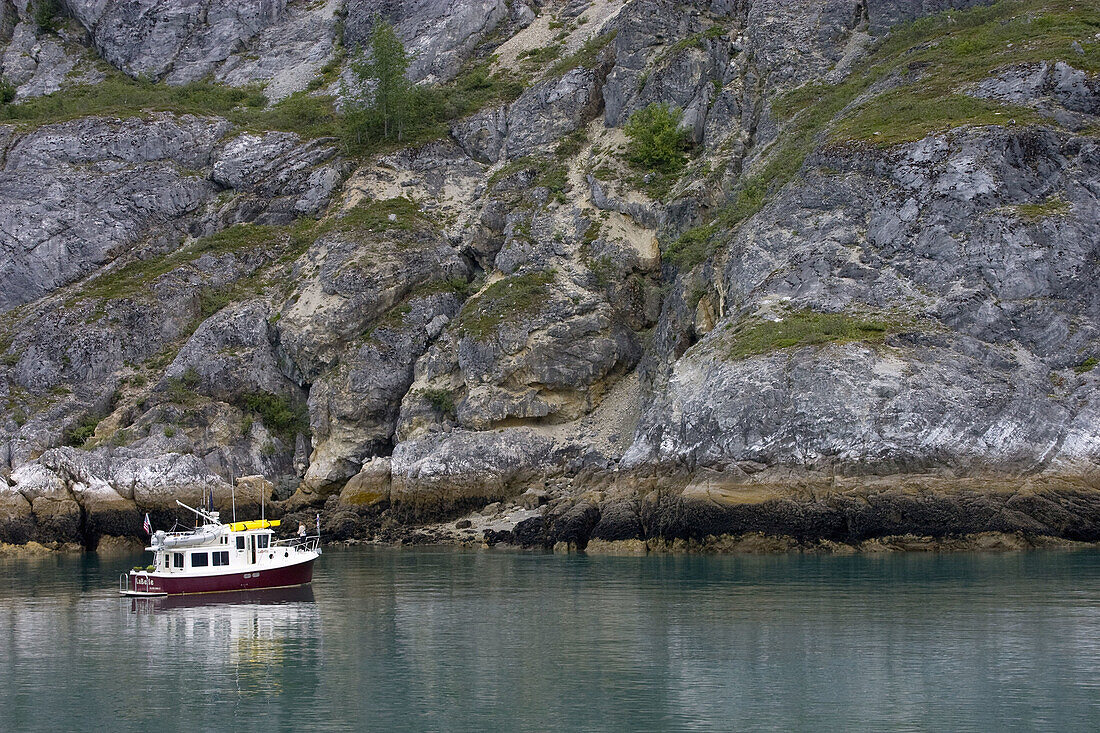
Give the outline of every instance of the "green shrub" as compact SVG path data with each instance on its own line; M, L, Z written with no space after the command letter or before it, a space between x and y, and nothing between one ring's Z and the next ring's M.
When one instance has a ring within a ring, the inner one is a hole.
M308 410L302 405L296 405L286 397L265 392L257 392L241 395L238 400L238 405L257 414L267 429L283 438L285 443L292 444L297 433L308 433L309 429Z
M613 282L616 271L612 258L608 255L590 260L586 263L589 270L593 275L600 286L605 287L609 285Z
M78 423L70 427L63 435L63 440L65 445L77 447L83 446L94 433L103 416L96 414L87 414Z
M438 413L443 416L453 416L455 409L454 395L451 391L439 388L433 389L425 389L420 391L420 395L429 402Z
M1 107L10 103L15 99L17 89L14 84L11 83L5 79L0 78L0 107Z
M219 287L205 287L201 289L199 296L199 307L200 317L203 321L218 312L233 302L235 293L233 288Z
M61 8L59 0L35 0L33 8L33 16L37 29L41 33L50 33L56 31L60 23L59 15Z
M1100 362L1100 360L1095 357L1090 357L1073 369L1078 374L1084 374L1094 369Z
M690 137L688 132L679 127L682 115L680 110L663 103L654 103L634 113L624 129L629 139L627 149L629 162L639 169L669 174L680 172L686 161L685 153L690 147Z
M194 367L188 367L180 377L167 379L164 392L170 402L178 404L188 404L194 399L196 391L201 384L201 376Z
M462 300L466 299L476 291L479 287L473 282L469 281L462 277L458 276L454 276L433 284L428 285L423 292L426 294L430 289L436 292L452 292Z
M389 38L383 24L375 27L381 35L378 40L385 48L383 54L373 54L382 61L361 59L352 65L365 89L367 84L377 89L372 96L351 101L342 120L342 134L346 150L352 154L369 154L399 143L411 145L446 136L450 122L469 115L490 104L513 101L522 91L525 83L508 72L491 73L488 62L469 61L449 83L437 86L409 85L395 72L409 61L407 55L395 37Z
M368 42L369 51L364 51L351 65L360 89L371 89L370 97L357 100L355 119L358 127L363 128L356 131L358 137L379 137L384 140L402 140L407 120L414 111L413 105L414 89L406 74L411 58L392 25L376 14Z
M714 237L718 230L718 226L714 223L691 228L682 233L677 239L665 246L662 252L662 258L667 262L683 270L688 270L706 260L714 250Z
M564 160L570 159L576 156L581 152L588 141L588 132L586 128L581 127L563 139L558 145L554 153L556 158Z

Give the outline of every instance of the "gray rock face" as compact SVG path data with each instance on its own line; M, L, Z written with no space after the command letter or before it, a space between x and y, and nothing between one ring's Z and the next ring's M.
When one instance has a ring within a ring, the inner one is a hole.
M270 311L265 302L253 301L230 306L204 321L181 349L165 373L166 379L180 379L190 373L197 376L195 391L224 400L232 399L238 395L259 392L297 397L298 387L280 372L273 347L276 331L269 325Z
M580 67L570 71L559 79L551 79L534 86L526 92L508 108L508 118L514 122L508 126L508 131L504 142L505 154L508 159L516 159L530 154L541 147L557 142L565 135L579 127L598 112L600 101L598 90L603 71Z
M302 282L291 306L283 311L279 322L280 350L294 366L302 381L311 382L323 372L336 364L342 345L362 335L369 325L399 303L418 286L455 277L466 279L469 266L448 244L424 232L388 236L365 233L345 232L322 237L306 255L299 271Z
M536 309L517 310L487 336L463 325L486 317L486 309L499 308L499 299L507 297L509 287L524 287L525 275L512 280L503 280L467 303L458 324L417 364L417 383L404 401L398 435L404 441L442 418L466 429L486 430L515 419L573 420L590 411L616 376L631 369L640 354L635 337L606 302L571 284L560 280L545 287ZM431 406L431 395L441 390L452 393L456 411L449 417Z
M1058 122L1074 129L1080 129L1093 122L1100 113L1100 78L1092 76L1063 62L1049 63L1017 65L1006 69L996 76L978 83L970 93L976 97L990 98L1014 104L1033 105L1055 118Z
M373 16L379 14L395 26L397 33L413 57L407 75L414 81L447 81L455 75L472 49L509 16L506 0L414 0L407 2L396 0L349 0L347 7L344 41L349 49L367 45Z
M247 50L231 54L217 69L214 78L235 86L251 84L264 84L264 93L270 100L279 100L294 92L302 91L324 64L332 58L337 43L338 13L343 4L340 0L327 0L322 3L288 3L283 14L277 21L261 29L249 40Z
M462 147L465 153L476 160L488 163L495 163L499 160L507 135L507 115L506 108L501 107L485 110L465 119L458 121L452 125L451 134Z
M310 393L311 426L315 448L304 484L311 490L339 489L369 457L391 450L400 404L413 382L413 366L449 319L457 313L461 303L454 293L444 292L412 297L375 326L367 336L342 354L339 365L313 383Z
M1097 82L1073 64L1093 38L1044 63L1005 66L956 91L1031 108L1030 127L964 127L900 145L847 144L827 125L788 148L770 144L799 129L799 116L773 113L774 100L805 83L848 79L887 26L974 0L725 0L543 5L495 0L349 1L275 2L72 0L67 6L105 58L128 72L176 83L207 77L233 84L268 81L272 99L304 88L334 54L340 24L348 51L365 41L375 11L392 21L415 55L411 77L429 83L451 78L469 58L490 59L495 43L526 27L500 54L531 72L531 86L516 100L451 123L449 139L377 155L351 171L336 142L231 126L226 120L157 115L127 120L79 119L40 128L0 127L0 432L0 540L60 540L136 532L144 510L169 521L171 502L213 486L225 502L228 476L264 474L287 511L324 506L340 534L392 538L394 526L483 508L527 493L521 518L489 528L484 540L581 547L591 540L697 543L712 535L782 534L769 546L877 542L892 534L952 535L990 531L1099 540L1100 332ZM25 10L0 0L0 62L22 97L48 92L87 70L70 20L58 36L32 30ZM695 145L679 182L640 171L627 159L623 123L653 102L675 105ZM763 208L741 222L727 207L749 175L793 162L803 167L771 181ZM562 41L563 56L613 32L614 39L556 78L529 50ZM193 247L192 239L238 222L268 224Z
M739 125L748 131L756 126L751 119L739 120L740 108L753 111L759 97L821 77L842 58L865 21L860 12L863 4L855 0L799 0L795 3L779 0L758 0L728 8L714 8L719 17L708 21L694 8L666 0L648 0L631 4L613 21L615 62L603 91L608 124L622 126L633 112L655 102L668 103L685 111L685 124L701 141L708 114L723 116L721 126ZM719 97L728 97L722 104L714 101ZM713 101L719 109L710 110Z
M0 28L0 43L7 42L7 46L0 55L0 76L18 88L15 96L18 100L45 95L57 91L78 66L78 59L59 37L37 36L32 22L18 22L18 15L6 38Z
M65 0L67 9L88 31L97 50L106 61L130 75L164 79L170 83L184 83L197 80L211 73L246 41L264 28L277 22L286 10L286 0L247 0L240 2L225 0L199 0L183 3L162 2L154 0Z
M12 39L15 27L19 21L18 12L11 0L3 0L0 4L0 42L7 43Z
M247 200L237 199L243 218L262 224L285 224L300 216L317 214L325 207L342 182L346 172L345 163L334 159L336 151L330 138L302 143L297 134L273 132L260 136L247 133L235 137L222 147L212 168L211 179L221 186L249 194Z
M483 506L485 501L507 497L534 475L533 468L545 465L553 448L552 442L529 430L513 429L497 433L460 432L448 435L437 435L404 442L397 446L392 457L392 499L401 503L409 514L431 515L441 507L451 510L456 506Z

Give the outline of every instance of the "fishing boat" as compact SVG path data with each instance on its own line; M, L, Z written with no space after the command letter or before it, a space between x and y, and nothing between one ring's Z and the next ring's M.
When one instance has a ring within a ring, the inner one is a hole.
M137 568L121 575L119 585L120 595L139 597L242 591L300 586L311 582L314 561L321 555L319 527L316 535L275 540L274 531L281 521L267 519L222 523L216 510L197 510L178 501L179 505L193 512L202 522L189 531L153 531L146 525L151 535L150 546L145 550L153 553L153 563L143 569Z

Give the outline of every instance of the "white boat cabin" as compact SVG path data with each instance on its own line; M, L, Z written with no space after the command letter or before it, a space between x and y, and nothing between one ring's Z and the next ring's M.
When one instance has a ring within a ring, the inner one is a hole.
M154 532L147 550L154 554L153 563L145 572L156 575L193 574L219 574L279 567L300 562L303 552L319 554L319 536L275 540L273 529L281 524L279 520L254 520L221 524L217 512L195 512L207 522L187 532Z
M238 523L209 528L209 539L201 537L203 527L195 533L179 534L164 538L170 543L172 539L200 541L202 543L185 547L164 545L155 543L147 549L154 553L154 565L158 572L182 572L224 567L228 569L263 564L274 559L273 555L276 548L282 553L286 551L282 543L277 543L270 528L280 525L278 520L264 521L265 527L259 526L254 528L248 525L261 525L260 521Z

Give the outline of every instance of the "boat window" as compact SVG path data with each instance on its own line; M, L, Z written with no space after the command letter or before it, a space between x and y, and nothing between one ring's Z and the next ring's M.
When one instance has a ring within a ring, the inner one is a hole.
M266 549L269 545L269 541L270 537L267 535L259 535L257 538L257 548L262 549Z
M246 540L244 536L238 536L236 539L236 548L239 550L245 550Z
M191 554L191 567L206 567L209 563L209 557L207 552L196 552Z
M212 564L215 566L225 566L229 565L229 551L218 551L212 553Z
M166 569L169 567L170 561L169 554L165 553L163 557L163 564Z
M184 557L183 553L173 553L173 566L177 568L184 568Z

